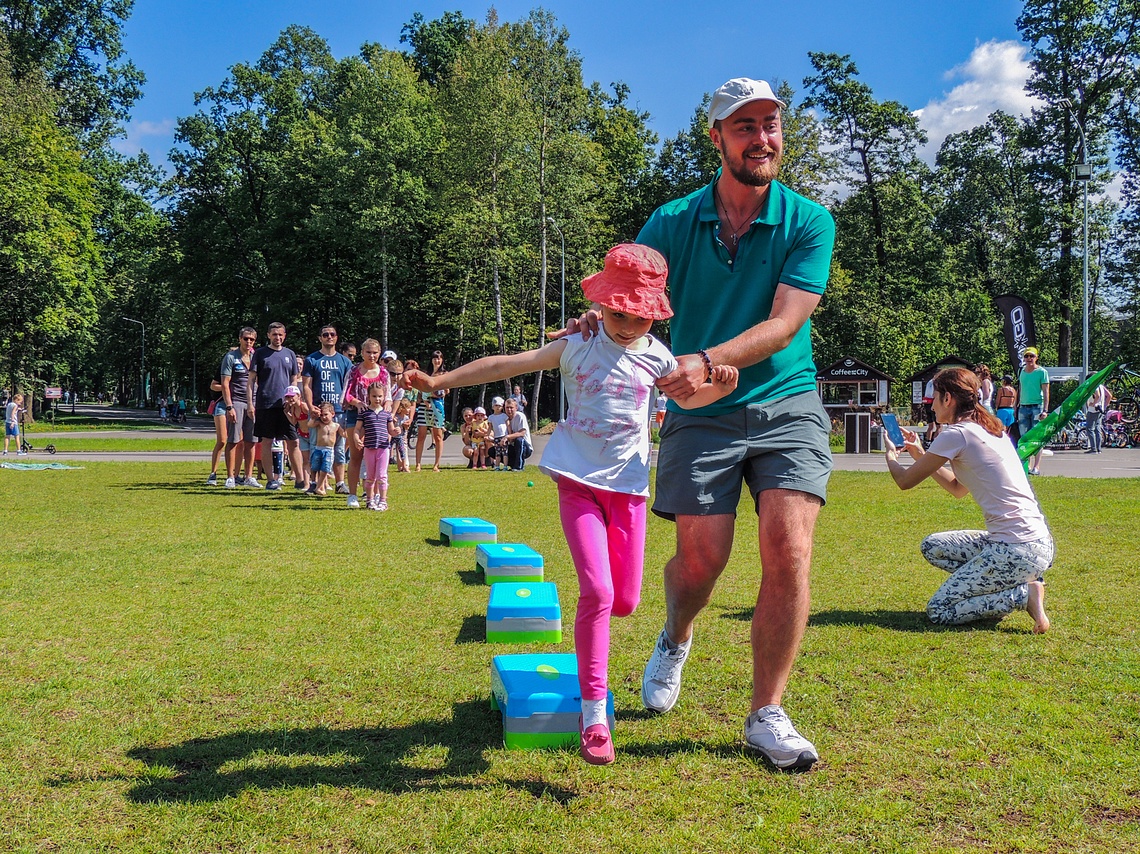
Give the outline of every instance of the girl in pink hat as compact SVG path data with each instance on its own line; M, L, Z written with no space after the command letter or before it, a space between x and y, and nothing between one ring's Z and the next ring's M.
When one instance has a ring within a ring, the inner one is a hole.
M546 446L539 468L558 483L560 518L581 587L574 632L582 704L580 753L588 763L602 765L615 761L606 704L610 616L629 616L638 604L642 579L649 480L649 407L656 382L678 366L670 351L649 333L653 322L673 316L665 290L668 266L659 252L639 244L622 244L608 251L603 270L581 282L586 297L603 308L600 333L586 341L578 336L565 337L530 352L482 358L435 378L419 372L405 372L402 383L421 391L477 385L537 371L560 369L569 408ZM709 364L707 385L678 405L688 409L705 406L732 392L738 383L736 367Z

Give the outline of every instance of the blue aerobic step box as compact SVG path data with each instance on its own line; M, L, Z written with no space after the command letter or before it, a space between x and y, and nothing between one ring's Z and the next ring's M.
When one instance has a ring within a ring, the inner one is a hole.
M576 656L572 653L498 655L493 657L491 671L492 690L491 707L502 711L505 746L510 749L537 749L549 747L578 746L581 705ZM607 691L607 717L611 733L614 729L613 694Z
M461 547L474 547L479 544L496 543L497 529L495 525L482 519L460 517L440 518L440 538L444 546Z
M488 544L478 546L476 550L476 560L477 570L483 570L486 584L493 584L503 582L542 582L544 578L544 563L543 556L524 544Z
M556 585L549 582L528 583L502 582L491 585L486 620L486 641L492 643L526 643L535 642L560 643L562 639L561 612Z

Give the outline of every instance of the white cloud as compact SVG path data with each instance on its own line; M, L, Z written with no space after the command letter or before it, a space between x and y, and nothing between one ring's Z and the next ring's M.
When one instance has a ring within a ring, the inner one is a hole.
M1024 90L1030 71L1026 45L1015 41L995 41L977 45L966 62L946 72L945 79L962 81L942 97L933 100L915 113L929 138L928 144L919 154L930 163L948 134L964 131L983 124L991 113L998 109L1015 116L1028 116L1032 108L1042 104Z
M1102 194L1119 205L1123 203L1123 193L1126 174L1123 170L1116 173L1110 183L1105 186Z
M173 146L173 140L176 123L174 119L164 119L159 122L145 120L131 122L127 128L125 138L116 139L113 143L115 150L129 157L133 157L145 148L153 161L164 161L168 150Z

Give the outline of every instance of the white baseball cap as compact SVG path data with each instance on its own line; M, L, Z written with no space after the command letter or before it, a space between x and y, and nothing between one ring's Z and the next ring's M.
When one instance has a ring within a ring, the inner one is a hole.
M714 92L709 109L708 127L711 129L716 121L723 120L747 104L758 101L772 101L782 109L786 108L786 104L777 97L767 81L744 78L735 78L726 82Z
M381 361L393 360L397 359L397 355L394 351L389 349L384 351L380 357Z

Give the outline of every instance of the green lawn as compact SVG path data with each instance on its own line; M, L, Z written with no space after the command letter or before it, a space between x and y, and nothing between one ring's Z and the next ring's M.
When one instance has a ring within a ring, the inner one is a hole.
M211 451L215 443L214 439L189 438L159 439L115 437L111 438L84 436L85 437L41 438L28 437L37 451L42 450L49 442L55 446L58 452L163 452L186 451Z
M929 485L901 494L883 473L835 473L816 539L812 619L784 703L823 757L811 774L773 773L738 746L749 689L748 622L757 582L754 516L744 508L733 561L700 621L680 703L669 716L650 716L639 708L640 673L664 617L659 569L670 552L671 527L651 520L643 603L634 616L614 623L610 678L617 709L617 763L609 769L586 766L573 751L506 751L488 699L491 654L540 647L489 647L481 641L487 591L474 571L474 551L438 546L439 516L478 513L499 525L500 541L524 541L543 553L561 592L566 641L556 649L570 652L576 583L557 522L555 489L534 468L521 475L459 471L392 476L391 512L348 511L338 499L204 487L201 464L91 463L83 471L0 472L5 550L0 578L0 849L17 851L240 852L362 851L617 852L1140 852L1140 607L1136 579L1140 480L1033 480L1058 540L1058 562L1047 576L1052 632L1034 637L1025 613L994 626L945 631L929 626L922 608L942 575L922 562L917 545L929 531L980 525L977 509Z
M102 418L78 415L74 416L64 415L62 409L54 422L48 417L42 416L36 422L27 424L26 429L29 437L42 434L78 431L108 430L121 431L129 430L141 432L159 430L179 429L179 425L166 424L160 421L157 412L147 414L147 421L129 420L120 421ZM199 424L209 427L208 418L204 420L188 420L188 425Z

